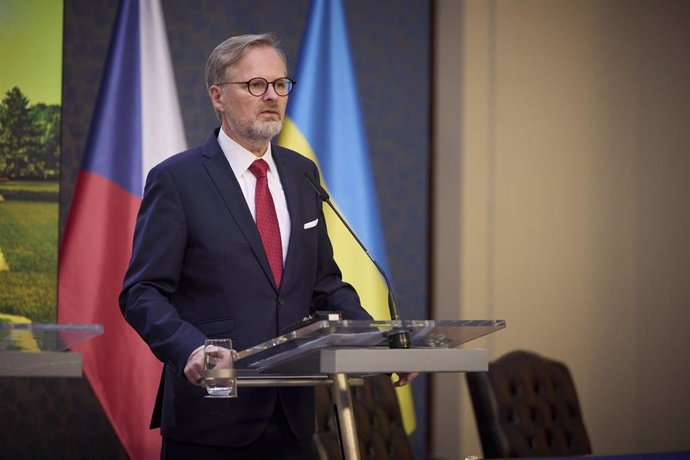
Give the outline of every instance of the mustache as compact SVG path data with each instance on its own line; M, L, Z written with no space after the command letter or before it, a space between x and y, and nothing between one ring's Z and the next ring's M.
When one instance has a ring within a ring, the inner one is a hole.
M278 103L272 102L266 102L258 108L257 113L259 113L266 110L276 110L274 111L280 112Z

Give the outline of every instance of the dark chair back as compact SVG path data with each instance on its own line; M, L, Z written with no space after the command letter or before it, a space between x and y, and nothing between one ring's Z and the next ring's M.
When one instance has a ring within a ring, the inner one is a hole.
M568 369L563 363L545 358L528 351L514 351L490 363L488 372L465 374L468 384L485 458L507 458L582 455L591 454L591 449L572 377Z
M363 386L352 386L351 390L361 458L375 460L399 459L404 460L413 459L411 445L402 425L402 419L396 394L389 376L383 374L365 378ZM342 459L338 438L333 405L328 387L320 384L316 389L316 415L317 425L312 444L314 458L325 460Z

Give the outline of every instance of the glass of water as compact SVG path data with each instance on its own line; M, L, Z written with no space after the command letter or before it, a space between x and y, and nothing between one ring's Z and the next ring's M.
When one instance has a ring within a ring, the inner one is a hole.
M212 398L230 398L237 397L236 372L234 368L234 358L235 352L232 348L232 343L230 338L225 339L206 339L204 347L204 384L208 393L205 397Z

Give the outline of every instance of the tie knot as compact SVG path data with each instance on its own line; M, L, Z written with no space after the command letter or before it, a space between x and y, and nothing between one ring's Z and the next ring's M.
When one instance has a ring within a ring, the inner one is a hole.
M262 159L255 160L250 166L249 170L254 174L257 179L260 178L266 177L268 168L268 164Z

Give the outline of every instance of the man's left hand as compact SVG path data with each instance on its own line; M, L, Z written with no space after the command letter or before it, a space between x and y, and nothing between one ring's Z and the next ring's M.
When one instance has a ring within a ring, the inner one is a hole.
M401 387L405 385L410 384L420 374L417 372L402 372L398 373L397 372L399 379L393 383L393 387Z

